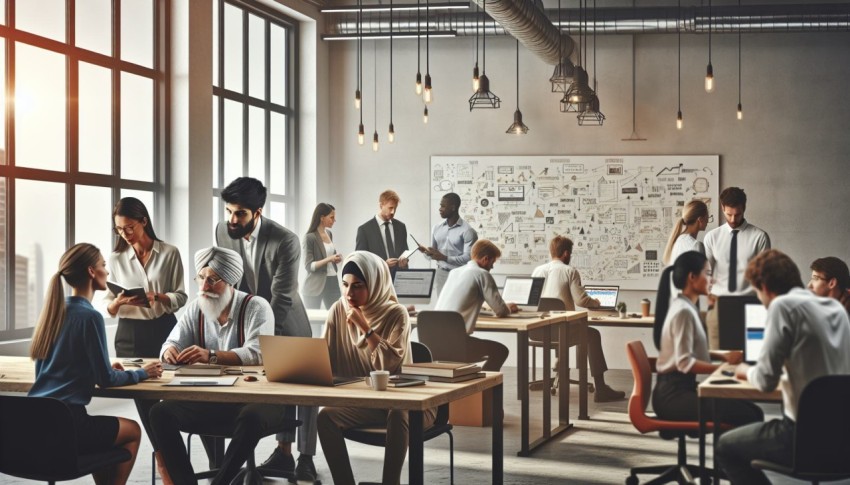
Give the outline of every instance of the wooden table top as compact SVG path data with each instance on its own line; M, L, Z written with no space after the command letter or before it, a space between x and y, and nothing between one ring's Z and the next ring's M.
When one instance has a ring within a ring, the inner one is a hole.
M102 389L96 387L94 395L100 397L121 398L168 399L195 401L257 403L289 404L315 406L338 406L381 409L398 409L423 411L479 392L503 384L502 373L490 372L483 378L454 384L429 382L421 386L398 388L390 388L386 391L374 391L363 382L359 382L333 387L268 382L264 376L260 376L256 382L245 382L240 375L234 386L220 387L180 387L162 386L173 378L173 372L166 371L161 379L147 380L135 385ZM27 392L35 381L35 364L27 357L0 356L0 392Z
M771 392L762 392L746 381L724 375L720 372L724 370L730 370L734 371L735 365L724 364L713 373L704 381L698 385L698 396L701 398L716 398L743 399L757 401L782 401L782 396L781 392L778 388ZM712 384L713 382L722 381L733 380L738 384Z
M608 311L590 310L588 313L588 324L594 326L614 326L619 327L650 328L654 326L654 314L647 317L638 316L629 316L626 318L620 318L616 312ZM637 314L628 314L635 315Z

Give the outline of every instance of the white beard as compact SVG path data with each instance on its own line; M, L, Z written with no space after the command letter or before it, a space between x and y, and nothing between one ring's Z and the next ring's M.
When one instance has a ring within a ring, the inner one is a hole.
M219 317L224 310L229 306L232 300L234 293L232 288L228 288L227 292L222 295L217 294L213 292L208 292L198 291L198 301L199 307L206 319L218 322Z

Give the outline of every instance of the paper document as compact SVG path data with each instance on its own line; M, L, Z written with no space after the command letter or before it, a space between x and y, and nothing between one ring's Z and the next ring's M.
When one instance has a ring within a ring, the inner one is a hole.
M165 386L233 386L238 378L236 377L217 377L213 378L193 377L175 377L168 383L163 385Z

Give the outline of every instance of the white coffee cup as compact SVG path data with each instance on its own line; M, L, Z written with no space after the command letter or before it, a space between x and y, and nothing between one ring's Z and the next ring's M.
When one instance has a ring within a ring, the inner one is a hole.
M365 379L366 384L376 391L383 391L387 390L390 375L389 371L383 370L376 370L370 372L370 376L366 376Z

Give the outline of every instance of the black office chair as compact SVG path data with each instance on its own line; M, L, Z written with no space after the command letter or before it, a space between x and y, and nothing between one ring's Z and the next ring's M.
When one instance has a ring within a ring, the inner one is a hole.
M538 390L542 388L542 381L536 379L536 350L543 347L543 339L547 330L551 332L551 344L550 349L558 353L559 347L557 329L553 327L534 329L529 332L529 346L531 347L532 363L532 378L529 384L531 390ZM566 311L563 301L559 298L540 298L537 310L541 312L558 311ZM560 376L556 374L552 382L552 386L550 390L551 394L555 395L560 384ZM592 382L587 384L589 392L593 392L596 390ZM568 383L575 384L580 384L578 380L570 379ZM557 358L556 363L553 367L557 367Z
M850 478L850 412L850 375L829 375L820 377L810 382L804 389L800 398L795 429L793 460L792 465L780 464L764 460L753 460L751 463L754 468L772 471L817 484L821 481L829 481Z
M423 432L424 441L428 441L445 433L449 435L450 453L450 483L454 484L453 462L453 436L452 432L453 426L448 422L449 414L449 405L445 404L438 408L437 415L434 424ZM345 438L361 443L381 447L385 446L386 438L386 428L352 428L344 432ZM412 359L414 363L423 362L430 362L433 360L431 352L427 346L419 342L411 342L412 352Z
M461 314L453 311L420 311L417 317L417 330L419 339L430 351L434 360L443 360L461 362L468 362L467 342L468 336L465 323Z
M123 448L115 447L106 451L80 453L77 444L77 436L70 409L63 401L51 398L16 396L0 396L0 473L26 479L44 481L51 483L75 479L131 459L131 453Z

